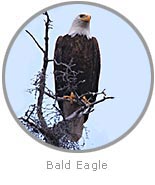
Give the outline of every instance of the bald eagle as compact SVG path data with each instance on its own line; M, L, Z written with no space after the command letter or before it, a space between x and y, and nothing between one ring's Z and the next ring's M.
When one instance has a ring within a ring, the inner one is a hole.
M59 36L56 42L54 56L54 67L55 87L56 95L59 97L69 98L72 101L62 101L58 102L59 106L64 117L68 116L78 109L82 105L78 103L73 103L72 98L73 100L76 96L81 97L87 103L91 103L95 101L96 97L95 93L98 92L98 86L100 71L100 53L98 43L95 37L90 36L90 24L91 16L86 14L79 14L74 20L68 34L63 36ZM83 124L88 120L88 114L84 114L79 118L75 118L77 119L72 120L73 127L71 132L73 136L72 139L73 141L77 141L82 137Z

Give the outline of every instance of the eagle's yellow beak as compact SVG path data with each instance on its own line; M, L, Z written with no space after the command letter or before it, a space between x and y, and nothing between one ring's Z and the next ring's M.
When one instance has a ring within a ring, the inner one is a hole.
M80 19L83 21L88 22L89 22L91 18L91 16L90 15L86 15Z

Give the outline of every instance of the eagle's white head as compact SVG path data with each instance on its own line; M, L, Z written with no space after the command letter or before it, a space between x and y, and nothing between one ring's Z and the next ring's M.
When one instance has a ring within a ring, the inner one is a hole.
M93 37L90 34L90 22L91 16L86 14L81 14L77 16L74 20L68 34L69 35L72 37L74 37L76 35L83 35L87 37L87 39L91 39Z

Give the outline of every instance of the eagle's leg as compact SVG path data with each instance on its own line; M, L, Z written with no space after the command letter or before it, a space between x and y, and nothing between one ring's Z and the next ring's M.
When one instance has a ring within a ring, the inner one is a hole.
M83 96L82 99L84 102L84 103L89 104L91 104L86 97L87 96Z
M64 99L69 99L71 104L73 104L73 101L76 97L72 91L70 94L70 96L63 96Z

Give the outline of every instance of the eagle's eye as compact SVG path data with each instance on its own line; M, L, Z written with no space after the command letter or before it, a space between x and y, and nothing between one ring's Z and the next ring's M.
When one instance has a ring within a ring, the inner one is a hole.
M78 15L81 17L79 18L83 18L87 15L83 14Z

